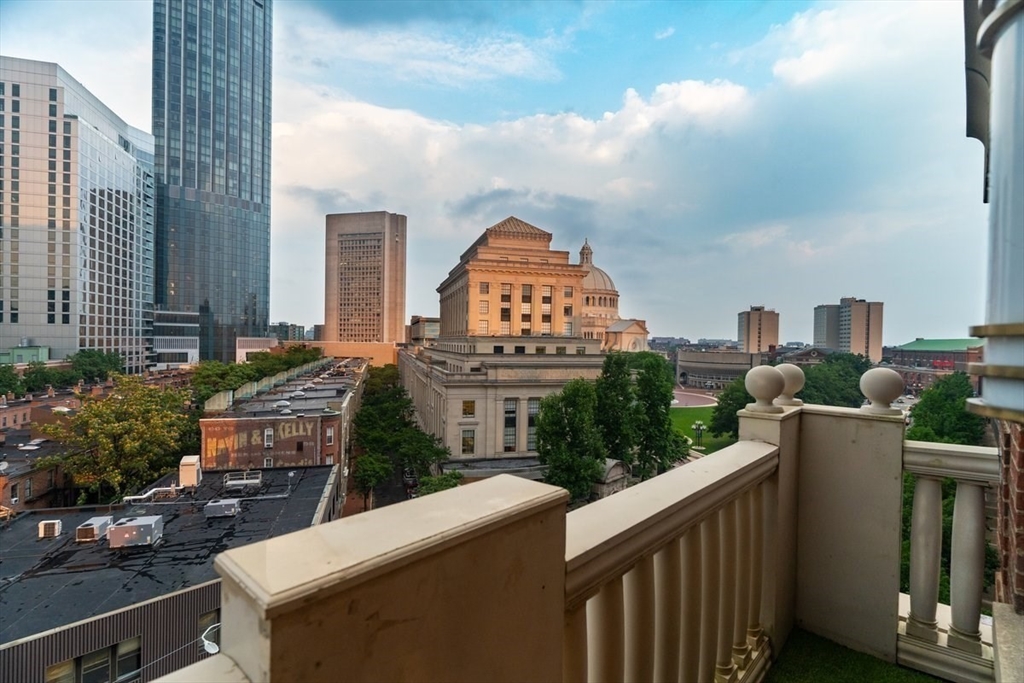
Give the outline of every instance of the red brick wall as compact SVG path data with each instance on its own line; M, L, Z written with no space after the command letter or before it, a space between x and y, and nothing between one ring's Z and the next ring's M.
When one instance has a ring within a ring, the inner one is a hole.
M290 418L278 417L256 418L210 418L201 420L202 442L201 462L203 470L221 470L250 468L259 469L264 467L267 458L271 459L271 467L292 467L326 465L328 456L332 457L332 464L338 464L337 455L340 449L340 415L328 416L315 415ZM332 446L325 446L326 426L334 426L335 442ZM264 432L272 428L274 435L272 447L265 449Z
M996 576L996 600L1012 604L1017 614L1024 614L1024 429L1021 424L999 421L999 429L1002 472L997 523L997 540L1001 567Z

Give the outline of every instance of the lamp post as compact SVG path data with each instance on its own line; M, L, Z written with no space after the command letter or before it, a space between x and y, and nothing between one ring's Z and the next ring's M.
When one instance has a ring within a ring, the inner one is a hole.
M696 448L702 448L702 435L706 428L705 424L702 421L698 420L691 427L696 437L697 445L696 443Z

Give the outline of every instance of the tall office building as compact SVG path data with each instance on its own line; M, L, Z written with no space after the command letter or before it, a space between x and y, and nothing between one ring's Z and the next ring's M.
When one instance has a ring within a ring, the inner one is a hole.
M326 215L326 265L324 342L401 343L405 341L406 227L407 216L381 211Z
M883 302L869 302L851 297L843 297L838 304L818 305L814 310L814 346L830 348L843 352L864 355L876 363L882 359L882 340Z
M121 353L128 372L140 372L150 363L153 301L153 137L125 123L57 64L0 56L0 351L19 346L48 347L48 358L60 359L85 348Z
M839 350L839 318L840 308L838 304L825 304L814 307L814 314L813 347Z
M229 361L235 357L235 338L266 336L269 319L269 258L270 224L272 25L272 0L154 0L152 113L157 187L156 269L156 302L161 309L200 314L200 357Z
M767 309L763 306L751 306L749 310L738 313L738 339L741 350L746 353L758 353L770 351L770 347L778 347L779 327L779 315L776 311Z

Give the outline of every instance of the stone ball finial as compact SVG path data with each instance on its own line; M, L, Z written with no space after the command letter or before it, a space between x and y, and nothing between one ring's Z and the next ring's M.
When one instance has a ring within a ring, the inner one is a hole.
M785 386L780 396L774 400L774 405L785 406L798 406L803 405L803 401L793 397L805 386L805 377L802 369L793 364L786 363L775 366L778 371L781 372L785 380Z
M747 372L744 383L748 392L756 399L755 403L747 404L746 410L753 412L768 413L783 413L782 407L773 405L773 400L782 393L786 385L786 380L783 374L777 368L770 366L758 366Z
M871 404L860 407L862 411L880 415L902 415L902 409L891 407L892 402L904 392L904 382L898 373L888 368L872 368L863 374L860 381L861 392L870 400Z

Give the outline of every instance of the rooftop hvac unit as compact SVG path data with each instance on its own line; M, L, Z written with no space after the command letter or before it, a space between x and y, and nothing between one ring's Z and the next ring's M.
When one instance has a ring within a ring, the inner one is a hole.
M147 516L145 517L130 517L119 520L108 529L108 540L111 548L118 548L154 545L163 537L163 523L162 516Z
M196 455L188 455L181 458L179 465L179 485L183 487L189 487L193 488L198 487L202 480L202 473L200 460L200 456Z
M38 523L38 538L54 538L60 535L62 531L62 520L45 520Z
M100 516L91 518L76 528L76 533L75 540L77 543L90 542L96 542L106 536L108 529L112 523L113 519L111 516Z
M240 510L240 499L215 499L208 502L204 507L204 513L206 518L224 517L236 516Z

